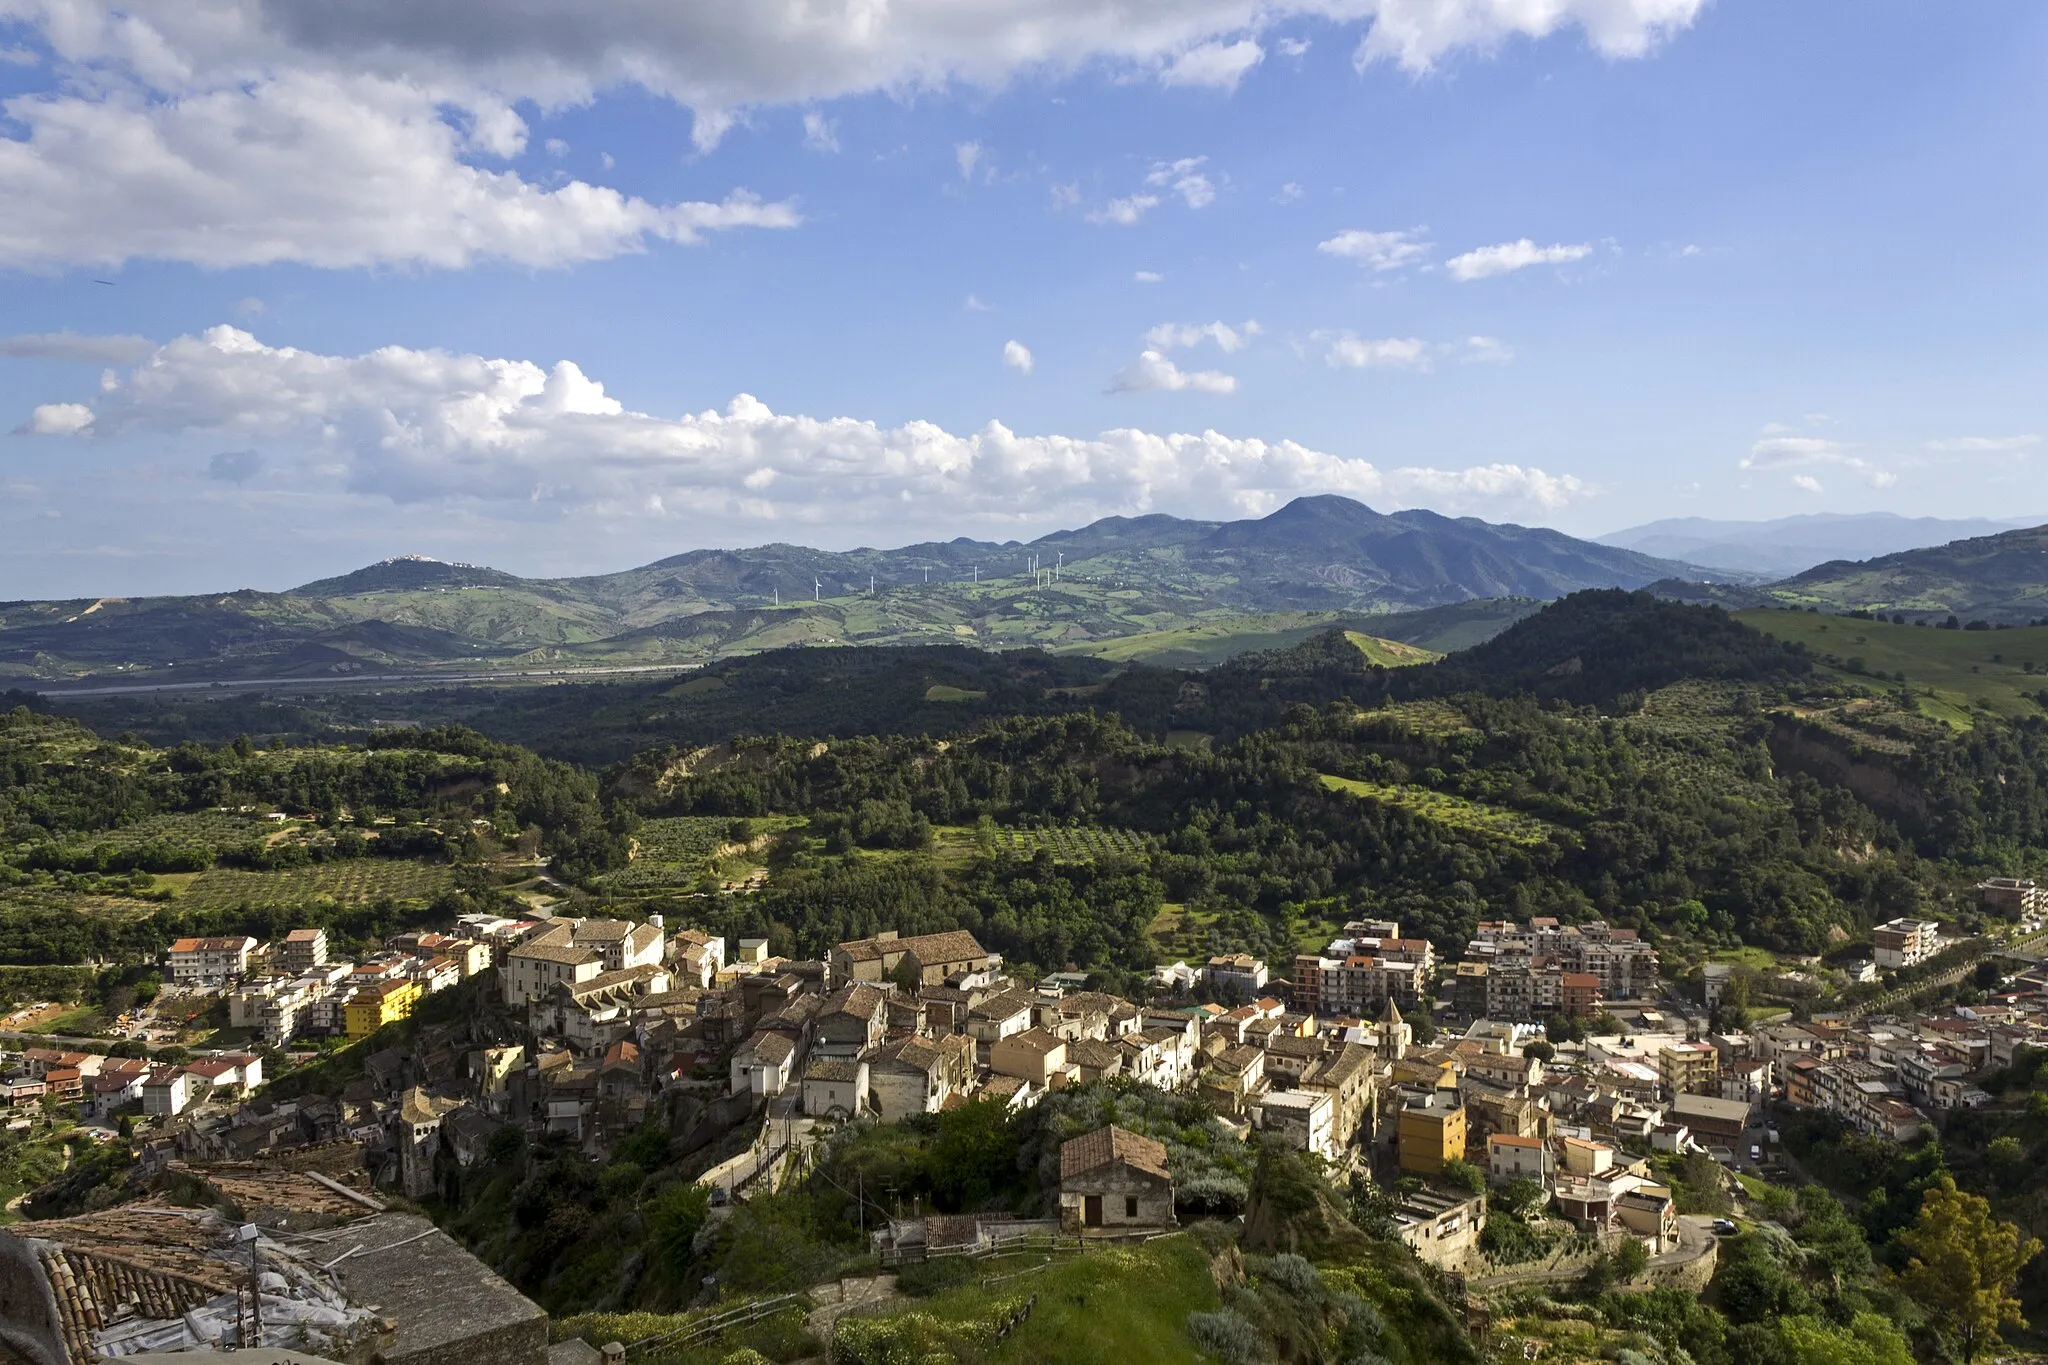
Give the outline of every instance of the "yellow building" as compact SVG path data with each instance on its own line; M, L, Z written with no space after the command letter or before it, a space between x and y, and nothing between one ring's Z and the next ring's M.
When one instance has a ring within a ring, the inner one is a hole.
M367 1037L385 1025L409 1017L422 994L419 984L409 980L394 980L360 988L344 1005L344 1023L346 1036L353 1038Z
M1467 1140L1467 1117L1458 1090L1438 1088L1425 1097L1418 1095L1404 1103L1399 1113L1396 1133L1398 1166L1404 1172L1431 1177L1441 1176L1446 1162L1465 1159Z

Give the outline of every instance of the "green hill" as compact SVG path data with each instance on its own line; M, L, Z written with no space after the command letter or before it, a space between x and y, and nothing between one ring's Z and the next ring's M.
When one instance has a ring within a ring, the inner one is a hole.
M1764 609L1739 612L1736 619L1782 641L1804 645L1822 673L1871 686L1905 685L1914 691L1921 712L1954 723L1967 724L1970 712L1982 710L2009 717L2040 715L2042 708L2037 696L2048 687L2048 627L1983 630L1953 630L1792 610Z
M1482 640L1543 601L1593 586L1635 587L1685 571L1685 566L1549 531L1411 511L1383 514L1345 498L1301 498L1267 517L1224 524L1167 517L1113 518L1026 544L966 540L834 553L790 545L690 552L616 574L529 580L498 570L405 556L279 593L243 590L222 595L0 603L0 678L53 681L124 675L122 682L347 677L389 671L524 671L681 666L794 645L891 645L969 642L986 647L1031 646L1203 667L1249 649L1283 648L1333 624L1438 653Z
M1939 619L1953 613L1966 621L1976 617L1994 624L2031 624L2048 616L2048 527L2038 527L1893 554L1861 562L1836 561L1819 566L1770 587L1770 596L1789 605L1878 610L1908 615L1909 619Z

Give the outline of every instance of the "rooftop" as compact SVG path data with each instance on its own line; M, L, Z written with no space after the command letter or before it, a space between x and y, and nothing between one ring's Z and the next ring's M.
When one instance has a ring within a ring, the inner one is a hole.
M1166 1147L1157 1141L1112 1125L1062 1143L1060 1178L1064 1181L1119 1161L1131 1168L1168 1179Z

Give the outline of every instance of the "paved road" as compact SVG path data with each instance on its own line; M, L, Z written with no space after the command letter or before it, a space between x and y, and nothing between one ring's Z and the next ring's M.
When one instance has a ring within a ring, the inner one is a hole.
M1674 1250L1649 1258L1650 1270L1665 1270L1697 1261L1713 1249L1717 1240L1712 1231L1712 1217L1685 1214L1679 1218L1680 1243ZM1584 1275L1586 1268L1582 1265L1563 1269L1506 1272L1498 1275L1472 1278L1467 1282L1469 1290L1478 1291L1528 1284L1573 1281Z

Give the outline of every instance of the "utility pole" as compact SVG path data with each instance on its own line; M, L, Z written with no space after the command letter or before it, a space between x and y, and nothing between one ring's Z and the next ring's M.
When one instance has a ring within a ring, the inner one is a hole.
M259 1245L258 1240L259 1230L254 1223L242 1225L238 1234L240 1239L248 1243L250 1258L250 1282L251 1304L250 1335L244 1346L248 1349L260 1349L262 1325L260 1296L261 1292L261 1277Z

